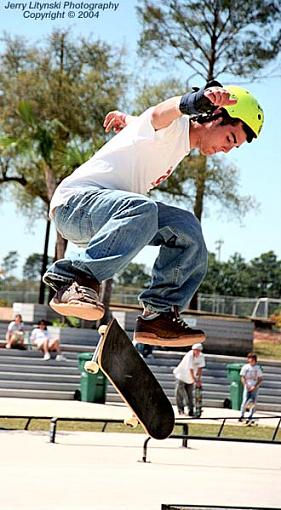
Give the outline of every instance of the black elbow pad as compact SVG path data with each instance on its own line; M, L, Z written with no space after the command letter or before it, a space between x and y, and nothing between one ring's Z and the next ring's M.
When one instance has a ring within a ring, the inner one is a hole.
M207 88L215 86L222 87L220 83L214 80L213 81L207 82L206 86L199 89L195 88L193 91L182 96L179 107L180 111L184 114L193 115L198 115L204 113L209 113L216 108L209 99L204 96L204 92Z

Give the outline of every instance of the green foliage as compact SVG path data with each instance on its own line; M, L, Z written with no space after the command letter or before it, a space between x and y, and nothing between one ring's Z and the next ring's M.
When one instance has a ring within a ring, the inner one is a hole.
M181 95L184 88L184 84L181 80L171 79L167 79L154 83L146 83L148 82L141 83L139 80L136 86L136 93L135 104L133 114L138 115L148 108L154 105L171 97Z
M35 281L40 279L43 259L43 254L34 253L28 257L25 262L23 268L23 278L27 280L31 280ZM50 264L52 260L50 256L47 264Z
M55 319L53 320L52 321L52 326L57 327L63 328L67 327L67 324L65 320Z
M144 264L140 264L131 262L121 273L117 275L115 280L117 285L121 285L125 287L130 287L130 286L138 288L142 288L147 286L150 280L150 275L147 269Z
M14 271L18 266L18 262L19 256L17 251L9 251L7 255L3 258L1 265L1 269L3 272L5 278L10 277Z
M226 262L219 262L213 253L209 255L209 265L206 277L200 287L200 292L209 294L213 293L218 295L231 296L238 296L252 298L269 297L279 299L281 294L281 260L277 260L276 255L271 251L258 256L247 263L240 254L236 253Z
M259 341L254 343L254 350L260 360L262 357L263 359L276 360L281 360L281 342L277 343L272 341Z
M139 41L139 54L157 65L162 69L172 62L173 72L178 62L181 66L181 74L183 66L190 74L186 86L192 78L197 77L205 82L223 76L230 81L233 76L237 82L237 76L255 78L277 58L281 47L281 33L279 28L281 19L281 8L279 2L257 0L250 2L239 0L226 1L220 0L186 0L169 0L160 3L156 0L141 0L137 8L138 15L143 29ZM216 157L209 158L197 156L193 159L184 160L173 175L158 188L168 196L188 205L192 204L195 215L200 221L209 200L215 201L229 213L241 219L250 208L257 206L251 197L238 195L238 172L234 166L226 166ZM149 97L146 90L144 95Z
M209 157L207 158L194 151L191 156L183 160L172 175L159 186L153 193L157 196L161 193L166 198L177 202L182 206L187 208L192 207L197 218L201 221L202 217L208 215L208 209L210 204L212 204L212 214L214 214L214 207L217 206L217 212L220 214L223 210L225 218L234 218L240 221L244 218L246 213L250 210L258 208L258 204L251 195L240 195L239 176L239 170L234 164L230 164L218 156Z
M143 28L139 43L140 54L151 56L161 65L174 60L185 63L193 75L198 75L204 80L213 79L223 74L247 77L258 76L262 70L279 55L281 36L280 32L281 8L279 2L268 0L253 0L249 3L242 0L225 1L221 0L182 0L161 2L161 7L157 0L143 0L138 7L138 15Z
M281 271L281 261L277 260L277 255L272 251L263 254L259 257L257 257L250 261L250 267L249 267L251 278L251 284L253 288L258 290L260 297L273 297L280 298L281 292L281 281L280 277Z
M81 326L81 320L75 317L71 316L67 316L67 325L71 327L78 328Z
M48 205L55 188L62 179L88 158L105 140L103 118L108 111L117 107L127 85L127 77L124 70L122 50L112 49L107 43L84 38L72 39L70 34L62 31L54 31L49 37L36 45L29 45L25 39L5 34L4 39L5 48L1 55L0 86L3 93L0 99L0 107L1 119L0 126L2 154L0 160L0 184L17 184L13 189L13 195L23 194L19 189L24 188L24 198L25 210L38 208L38 198ZM23 197L15 201L20 206ZM39 215L43 212L39 207Z

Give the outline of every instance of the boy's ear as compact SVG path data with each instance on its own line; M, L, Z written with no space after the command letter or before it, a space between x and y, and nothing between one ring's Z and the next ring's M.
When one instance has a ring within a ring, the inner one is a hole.
M210 122L212 127L217 127L215 126L220 125L223 120L223 117L221 116L216 119L211 121Z

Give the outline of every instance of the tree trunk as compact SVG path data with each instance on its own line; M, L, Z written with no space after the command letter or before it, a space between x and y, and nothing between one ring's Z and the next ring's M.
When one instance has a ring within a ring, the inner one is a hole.
M196 193L194 207L194 213L198 220L201 222L203 210L203 206L205 190L206 177L207 173L207 159L205 156L201 156L202 160L201 161L200 167L198 171L196 183ZM194 310L198 310L198 292L196 291L191 300L189 304L189 309Z
M54 258L53 261L55 261L64 258L65 253L68 241L66 240L57 232L57 236L56 241ZM50 286L49 288L49 292L48 301L50 301L54 295L54 291Z
M112 315L110 311L110 304L112 292L112 288L113 280L112 278L109 279L102 282L101 289L100 298L105 307L105 313L102 319L98 320L96 325L98 329L100 325L108 324L112 317Z
M196 193L194 205L194 213L198 220L201 222L203 210L205 190L207 175L207 159L205 156L201 156L200 166L198 170L197 177L195 184L196 189Z
M67 247L67 243L68 241L61 236L59 232L57 232L56 244L55 249L54 261L64 258L65 252Z
M39 295L38 303L40 304L44 304L45 298L45 285L43 281L43 276L45 273L47 268L48 260L48 248L49 244L50 228L51 222L49 218L48 217L46 224L45 236L44 249L43 257L42 261L41 274L40 284Z

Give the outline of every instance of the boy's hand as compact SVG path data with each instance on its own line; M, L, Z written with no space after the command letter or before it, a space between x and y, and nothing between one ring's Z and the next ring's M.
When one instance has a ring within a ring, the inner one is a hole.
M105 128L105 132L108 133L112 128L115 133L119 133L126 125L126 114L122 112L115 110L117 111L112 111L107 114L104 120L103 127Z
M209 87L211 88L207 88L204 92L204 97L208 99L213 105L218 107L218 108L229 105L232 105L237 103L237 99L233 98L230 97L231 93L222 87Z

